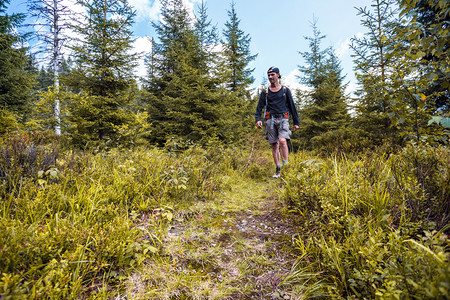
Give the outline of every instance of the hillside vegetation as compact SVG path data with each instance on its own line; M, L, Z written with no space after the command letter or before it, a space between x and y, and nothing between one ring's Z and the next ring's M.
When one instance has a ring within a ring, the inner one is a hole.
M323 157L305 152L293 153L280 181L271 178L272 164L271 155L259 136L242 149L215 147L204 148L177 144L175 140L164 148L111 149L97 152L63 150L57 142L48 144L45 139L23 133L11 135L2 140L0 164L1 185L0 254L1 274L0 289L3 299L235 299L262 298L267 299L352 298L425 298L444 299L448 297L450 277L448 227L450 182L450 151L444 147L431 148L425 145L412 145L388 156L371 151L350 157L340 156Z
M300 121L290 140L291 155L278 180L273 179L274 165L269 145L255 125L266 96L266 77L260 87L254 77L258 54L251 51L252 34L245 32L235 0L231 2L222 28L209 18L207 1L198 1L193 9L183 0L144 1L139 9L155 3L157 17L148 29L149 49L136 49L134 26L140 14L127 0L78 0L82 14L75 13L65 0L28 0L28 12L9 13L10 0L0 0L0 300L13 299L449 299L450 281L449 249L450 215L450 56L449 37L450 1L438 0L371 0L369 6L354 8L364 32L349 39L357 85L350 86L336 49L323 45L326 34L321 33L317 18L310 21L310 28L291 26L289 36L308 42L295 56L286 58L296 70L281 65L283 92L293 117L295 105ZM142 58L146 74L138 78L136 71ZM285 79L295 72L300 89ZM285 1L281 14L296 1ZM273 46L257 51L275 53ZM29 29L22 27L26 24L42 24Z

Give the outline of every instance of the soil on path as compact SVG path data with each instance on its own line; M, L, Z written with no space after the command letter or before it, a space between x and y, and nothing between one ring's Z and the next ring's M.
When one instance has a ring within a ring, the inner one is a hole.
M128 282L127 299L292 299L296 298L290 292L290 276L296 257L293 250L298 228L285 214L287 208L279 201L280 181L272 180L261 182L247 180L233 184L229 190L220 194L214 202L199 202L187 210L176 212L163 239L163 253L148 262L142 272L133 274Z

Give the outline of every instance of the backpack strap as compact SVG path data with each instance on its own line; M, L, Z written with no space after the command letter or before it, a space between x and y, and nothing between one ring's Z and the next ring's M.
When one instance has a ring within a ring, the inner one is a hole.
M267 111L268 101L268 97L269 87L266 87L265 92L265 101L264 114L264 118L266 119L270 118L269 117L270 112ZM286 86L283 85L282 87L283 91L283 96L285 100L286 107L288 107L288 105L286 93ZM288 115L285 117L288 118Z
M266 87L265 92L265 99L264 116L264 120L267 120L269 117L270 112L268 110L267 112L268 100L268 95L269 87Z

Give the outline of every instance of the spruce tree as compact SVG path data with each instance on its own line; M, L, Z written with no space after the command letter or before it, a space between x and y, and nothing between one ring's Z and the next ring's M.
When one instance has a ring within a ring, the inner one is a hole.
M73 88L81 91L81 97L78 101L74 101L69 105L70 110L71 134L72 139L75 144L82 146L88 142L95 142L99 140L117 141L120 137L119 129L133 121L133 115L128 108L132 95L129 90L134 86L135 81L133 72L136 65L137 56L129 53L132 48L132 36L131 27L134 21L135 13L126 0L88 0L79 2L87 9L87 15L84 20L78 23L74 28L79 36L76 46L72 46L75 65L67 79L67 83Z
M249 68L249 63L255 59L257 55L252 55L250 49L250 44L251 40L250 35L245 33L240 27L240 22L235 7L235 3L234 0L231 4L231 9L227 12L229 18L225 24L225 28L223 32L225 39L222 43L223 47L224 75L226 86L233 92L237 92L239 96L246 95L246 90L254 81L253 75L251 75L254 70Z
M342 136L343 132L338 132L349 125L350 119L347 110L345 91L344 76L341 75L342 68L338 59L331 48L321 49L321 42L326 36L321 34L317 26L317 22L315 19L312 24L313 36L304 38L309 41L309 52L300 52L306 62L306 66L299 66L299 70L304 75L299 77L300 81L312 89L299 94L299 98L304 100L300 113L301 122L300 123L299 134L301 138L300 147L308 147L329 146L328 143L333 143L333 148L337 141L336 135Z
M225 98L220 89L217 75L214 71L215 67L215 55L212 50L216 39L214 27L210 26L210 22L207 17L205 3L200 8L200 12L194 25L181 0L163 0L161 11L162 21L154 24L158 37L154 40L152 53L148 60L149 64L149 72L146 84L147 93L145 99L148 103L149 121L152 125L152 131L148 134L149 141L162 145L172 137L206 144L212 141L226 139L223 129L223 105Z
M149 68L149 75L147 81L147 91L146 100L149 106L149 117L152 124L152 131L149 137L150 141L163 145L168 137L175 136L182 136L190 138L193 117L192 110L192 104L188 99L188 95L192 95L195 82L199 82L200 73L198 67L200 65L199 48L195 38L194 32L190 25L191 20L181 0L163 0L161 4L161 12L162 22L152 23L159 38L154 39Z
M450 4L447 2L438 3L434 1L426 0L421 0L414 4L403 1L402 12L410 17L408 24L404 31L404 36L399 36L411 42L411 47L424 50L422 59L420 61L420 68L425 71L422 75L427 78L428 85L424 93L426 95L432 95L427 102L427 106L431 106L433 113L450 112L450 94L449 90L450 84L450 71L445 67L450 65L450 47L449 38L445 30L449 27L448 22L450 18ZM415 51L410 48L414 54Z
M250 50L251 37L240 28L240 20L238 17L234 1L232 1L230 10L227 11L228 17L223 30L224 39L222 43L223 52L221 58L221 66L220 70L223 82L222 86L226 88L224 92L224 103L225 107L223 108L224 122L222 126L223 130L231 139L236 141L243 137L243 133L248 131L250 126L254 125L253 117L256 99L251 99L249 88L255 79L251 75L254 69L249 68L249 64L256 59L257 54L252 54Z
M370 9L365 8L357 8L358 14L362 18L361 23L368 30L362 38L356 37L352 38L351 48L355 51L353 55L355 66L356 74L360 87L357 93L359 102L356 109L357 117L357 126L368 134L376 145L385 142L395 143L398 142L398 137L397 132L391 123L389 115L392 111L392 100L393 95L389 86L390 81L388 77L392 74L396 58L389 55L393 48L396 42L395 36L397 30L400 26L398 19L397 5L396 0L373 0Z
M63 0L31 0L28 5L31 15L36 18L34 26L38 28L37 35L43 42L44 53L51 66L51 73L53 77L53 83L56 91L59 89L61 68L63 61L62 51L66 39L64 32L68 27L70 18L73 14L73 13ZM61 134L60 117L60 99L56 97L54 105L54 112L55 124L54 128L57 135Z
M0 93L0 108L8 110L18 116L23 121L27 120L31 99L31 94L34 83L34 76L29 67L32 60L27 53L27 48L22 45L25 41L27 35L21 35L16 33L16 29L23 23L24 18L24 14L15 14L9 15L5 12L10 1L0 0Z
M216 51L216 48L219 42L219 39L217 31L217 27L212 25L211 20L208 19L206 2L202 0L202 2L198 5L197 10L194 27L194 33L199 45L200 54L199 67L202 75L207 75L207 73L213 71L213 72L210 76L211 77L217 76L216 72L214 72L217 68L216 63L217 65L218 55Z

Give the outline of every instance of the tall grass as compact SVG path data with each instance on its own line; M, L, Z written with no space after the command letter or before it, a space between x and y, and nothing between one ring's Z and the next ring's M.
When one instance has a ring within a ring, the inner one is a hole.
M315 295L336 298L394 298L399 299L448 297L450 277L448 228L449 210L450 151L446 147L436 148L425 146L410 145L400 152L387 157L382 154L370 153L353 158L333 157L322 159L309 157L306 153L297 153L285 177L283 198L293 212L298 214L304 234L298 237L296 243L299 255L298 269L308 267L313 275L307 278L309 282L320 283L321 289L315 289Z
M165 148L111 149L99 152L61 150L58 143L49 143L44 139L37 140L23 133L2 139L0 147L0 293L3 299L34 299L111 298L119 292L131 272L143 266L146 259L165 262L168 258L163 255L162 242L167 235L170 223L179 211L188 211L193 203L212 201L219 191L232 190L237 181L267 178L273 164L269 152L263 154L231 147L212 147L205 149L172 141ZM291 289L293 294L314 297L359 299L388 298L431 298L448 297L450 277L448 232L450 183L450 152L446 147L436 148L412 145L395 154L367 153L358 157L337 157L321 158L302 152L291 155L289 165L284 169L280 195L302 230L293 240L299 258L289 273L279 284ZM193 262L208 262L211 256L194 251ZM252 269L243 263L240 272L244 274ZM265 262L262 256L257 264ZM245 291L250 285L240 287ZM181 288L183 283L174 282Z
M198 147L192 147L180 153L168 152L156 149L113 149L96 153L88 152L59 151L57 146L36 143L25 133L3 140L0 150L0 193L1 197L0 212L0 288L2 299L41 298L61 299L83 297L91 298L105 297L119 286L132 270L141 266L144 260L159 253L161 246L161 240L176 209L187 207L194 201L209 201L223 185L223 177L234 172L233 163L236 156L229 150L217 150L221 157L213 155Z

